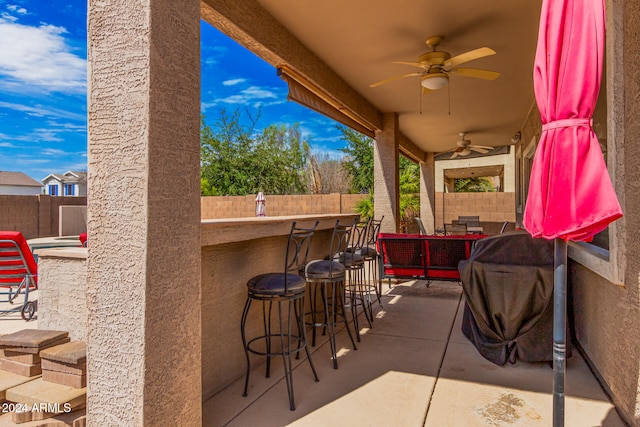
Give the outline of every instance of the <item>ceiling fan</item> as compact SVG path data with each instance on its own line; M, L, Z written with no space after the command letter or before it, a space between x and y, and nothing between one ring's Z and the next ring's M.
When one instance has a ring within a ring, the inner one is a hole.
M466 132L460 132L460 140L457 141L457 148L448 151L454 151L449 159L453 159L459 156L467 156L473 151L483 154L487 154L493 147L486 146L472 145L470 140L465 139Z
M407 77L420 76L423 93L439 89L447 85L449 79L449 75L457 75L488 80L494 80L501 74L493 71L469 68L459 68L458 66L467 62L495 54L496 52L488 47L484 47L469 51L453 57L448 52L435 50L443 40L443 36L432 36L427 39L426 44L433 50L419 56L417 62L410 62L400 61L392 63L414 66L422 70L414 72L396 76L371 84L370 87L376 87L389 82Z

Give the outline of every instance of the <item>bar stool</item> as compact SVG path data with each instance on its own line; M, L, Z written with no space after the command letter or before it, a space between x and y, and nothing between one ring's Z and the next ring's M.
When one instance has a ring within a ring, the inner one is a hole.
M350 330L345 307L345 293L346 267L335 259L348 248L355 223L347 225L341 225L338 219L334 227L330 244L330 254L324 259L312 260L304 267L304 275L309 286L311 323L312 327L312 340L311 345L315 347L316 329L321 327L328 331L334 369L338 368L335 334L335 323L338 315L342 317L345 327L354 349L358 350ZM322 312L318 307L318 291L321 295ZM318 314L324 316L321 323L318 318Z
M350 247L338 257L339 261L344 264L348 272L348 288L350 295L350 301L356 327L356 336L358 341L360 341L358 322L357 307L362 306L364 314L370 328L373 328L373 306L371 298L371 294L377 294L375 285L371 285L366 277L364 252L368 242L371 220L356 223L354 229L354 234Z
M250 353L266 356L266 378L269 378L271 357L281 355L284 367L284 373L291 411L295 409L293 385L293 375L292 354L299 358L300 351L304 348L316 382L319 381L307 344L306 331L304 321L306 280L296 273L306 264L312 237L319 222L317 220L313 228L299 228L294 221L289 234L285 258L284 272L261 274L250 279L247 283L248 295L241 321L241 334L247 362L247 369L243 396L247 396L250 371ZM247 341L246 332L246 322L253 300L262 302L264 334L253 338ZM277 303L278 331L272 331L271 324L273 302ZM272 348L272 338L279 338L280 348ZM297 334L292 333L292 320L297 325ZM286 302L287 313L283 314L283 306ZM293 346L292 341L297 341L297 345ZM286 319L286 330L283 324Z
M373 280L378 304L382 308L381 298L382 294L382 282L379 278L379 255L377 249L377 241L384 215L379 219L381 220L370 219L368 226L366 244L360 249L359 253L364 259L367 269L367 277Z

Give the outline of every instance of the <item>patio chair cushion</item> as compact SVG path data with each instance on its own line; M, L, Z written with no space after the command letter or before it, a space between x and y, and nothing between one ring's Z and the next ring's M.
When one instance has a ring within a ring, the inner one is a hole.
M469 257L474 243L487 235L441 236L431 236L411 234L380 233L378 240L378 248L382 256L382 278L408 278L432 280L460 281L460 277L458 269L458 262Z
M253 277L247 282L248 292L255 295L287 295L287 296L304 293L306 284L306 282L304 278L296 274L286 274L286 278L284 273L267 273ZM285 288L285 282L286 284L286 291Z

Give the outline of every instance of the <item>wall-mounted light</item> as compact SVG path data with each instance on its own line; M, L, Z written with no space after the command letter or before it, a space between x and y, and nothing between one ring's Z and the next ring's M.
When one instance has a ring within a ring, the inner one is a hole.
M511 138L511 142L514 144L518 143L521 139L521 132L519 131Z

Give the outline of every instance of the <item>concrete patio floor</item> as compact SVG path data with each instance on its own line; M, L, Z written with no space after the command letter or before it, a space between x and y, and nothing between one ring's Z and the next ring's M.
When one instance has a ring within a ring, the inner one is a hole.
M428 289L423 281L411 281L395 285L385 293L383 301L384 310L379 309L372 330L363 329L357 352L352 349L345 331L339 333L337 339L340 350L339 369L332 369L328 342L325 338L311 352L320 380L315 384L307 360L297 360L294 376L296 411L289 410L281 361L275 358L270 379L264 378L264 366L259 364L252 373L248 398L242 396L244 377L203 404L203 425L208 426L404 426L549 426L553 424L552 405L553 371L549 363L528 364L519 361L513 365L497 366L483 358L460 331L463 303L461 287L455 283L435 282ZM565 426L625 426L578 351L574 351L572 357L567 361L565 411Z

